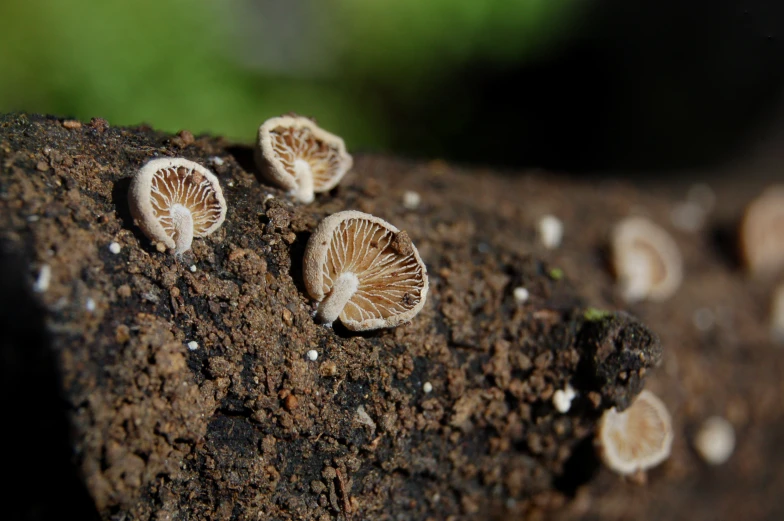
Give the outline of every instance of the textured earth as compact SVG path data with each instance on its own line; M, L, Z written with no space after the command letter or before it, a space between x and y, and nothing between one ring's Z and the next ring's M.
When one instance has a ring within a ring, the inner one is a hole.
M86 123L14 113L0 117L0 244L2 255L2 400L11 422L8 515L45 520L66 510L87 519L376 519L782 519L784 483L784 352L769 343L767 317L770 284L744 276L734 254L734 231L743 206L761 187L713 186L718 203L699 230L681 231L672 225L671 212L686 190L672 182L640 189L616 180L589 183L545 172L496 172L361 154L340 186L305 206L263 182L253 164L253 149L208 136L166 135L146 127L117 128L98 118ZM349 208L377 215L409 233L430 273L430 292L422 313L398 328L358 334L316 324L300 270L305 244L320 218ZM132 222L126 201L130 177L148 158L179 155L205 165L219 177L229 208L225 224L179 259L153 245ZM607 265L607 233L621 217L645 214L672 232L685 258L687 277L675 297L665 303L623 304ZM597 420L608 407L625 407L644 386L662 397L673 415L676 435L671 459L644 475L623 479L600 466L592 441ZM700 422L717 413L732 422L738 439L735 455L724 465L711 467L699 460L690 443ZM550 251L541 242L536 224L547 213L564 222L564 243ZM552 405L553 393L569 384L579 392L567 414ZM407 190L420 194L419 206L403 205ZM513 296L515 288L526 287L531 297L521 304Z

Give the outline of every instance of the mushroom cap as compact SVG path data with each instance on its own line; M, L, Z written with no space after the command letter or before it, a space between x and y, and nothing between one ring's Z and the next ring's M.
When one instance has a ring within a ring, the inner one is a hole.
M669 457L673 438L673 432L670 415L662 401L649 391L643 390L626 410L618 412L615 407L605 411L599 422L596 443L600 450L600 456L607 467L620 474L626 475L658 465Z
M683 280L683 260L676 242L668 232L645 217L627 217L616 225L611 233L612 263L616 276L623 286L624 300L635 301L645 299L656 301L666 300L676 292Z
M307 243L304 259L303 270L306 289L313 299L320 302L329 294L333 284L342 273L353 273L359 282L356 292L348 301L338 317L349 330L360 331L396 326L413 318L424 306L428 290L428 277L426 268L416 248L405 233L380 218L357 211L343 211L329 216L321 221Z
M221 226L225 218L227 206L217 177L204 167L192 161L182 158L167 158L150 159L134 176L129 189L129 204L131 213L137 224L150 239L161 242L171 249L175 248L174 231L170 210L173 205L180 204L190 210L193 222L193 236L200 237L211 234Z
M740 226L740 235L739 240L742 259L749 272L756 275L767 276L773 275L784 269L784 185L774 185L769 187L758 197L747 206Z
M257 159L264 175L271 181L288 190L294 190L298 188L295 169L295 160L304 160L309 164L313 177L313 191L317 193L328 191L337 185L353 164L353 158L346 150L343 139L322 129L311 119L301 116L287 116L269 118L260 126L258 135L259 143Z

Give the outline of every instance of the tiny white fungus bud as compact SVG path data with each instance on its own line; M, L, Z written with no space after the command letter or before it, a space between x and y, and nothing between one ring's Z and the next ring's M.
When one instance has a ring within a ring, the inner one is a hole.
M307 356L310 361L316 361L318 358L318 352L314 349L312 349L307 352Z
M545 215L538 221L538 229L541 241L546 248L551 249L557 248L561 243L563 235L563 224L561 220L554 216L550 215Z
M518 287L513 290L513 295L516 302L520 304L524 303L528 300L530 295L528 290L523 287Z
M719 465L727 461L734 451L735 443L735 433L732 424L722 417L715 416L708 419L703 423L695 437L694 442L695 449L705 462L712 465Z
M96 303L94 299L92 298L87 298L85 304L85 309L89 312L94 312L96 308Z
M423 389L424 393L428 394L428 393L432 392L433 388L432 384L428 381L423 384Z
M217 156L214 156L210 158L213 163L217 166L222 166L225 162L223 159Z
M194 351L198 349L199 348L199 344L195 341L191 341L187 343L187 346L189 350Z
M191 265L189 269L190 269L190 271L195 273L197 270L197 269L196 265Z
M117 242L111 242L109 246L109 251L113 254L118 255L121 251L121 245Z
M43 264L40 269L39 274L33 286L33 290L38 293L42 293L46 291L49 287L51 280L51 269L49 265Z
M553 394L552 401L555 408L561 413L565 413L569 411L571 406L571 403L576 396L576 392L571 386L567 384L566 388L562 390L558 390Z
M417 209L421 201L421 197L419 193L414 191L404 191L403 198L403 205L405 209L412 210Z

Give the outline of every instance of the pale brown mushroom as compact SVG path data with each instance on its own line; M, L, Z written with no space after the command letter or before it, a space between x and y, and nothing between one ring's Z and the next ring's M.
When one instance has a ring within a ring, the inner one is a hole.
M224 221L227 208L217 177L201 165L183 158L167 158L150 160L139 170L132 180L129 191L129 206L135 222L150 239L162 243L176 254L181 255L190 249L193 238L206 236L217 230Z
M348 330L361 331L396 326L413 318L423 308L428 290L428 278L426 268L408 235L380 218L357 211L344 211L329 216L320 222L306 246L303 269L306 288L311 297L319 303L316 317L322 323L331 324L338 318Z
M750 203L746 209L741 223L739 240L742 259L747 269L751 274L765 277L769 277L784 270L784 185L775 185L769 187L758 197Z
M328 191L337 185L353 164L353 159L347 152L344 142L341 138L322 129L313 120L299 116L282 116L269 119L262 124L259 130L256 158L262 173L272 182L286 189L301 202L308 203L314 201L314 194Z
M596 439L596 444L603 462L608 468L622 475L632 474L658 465L669 457L673 438L673 432L670 415L662 401L651 392L643 390L626 410L618 412L615 407L605 411L599 422Z
M678 290L683 278L683 263L679 248L673 238L663 229L648 219L641 217L627 217L614 227L611 237L612 260L613 268L621 290L621 295L628 303L641 300L662 301L672 296Z

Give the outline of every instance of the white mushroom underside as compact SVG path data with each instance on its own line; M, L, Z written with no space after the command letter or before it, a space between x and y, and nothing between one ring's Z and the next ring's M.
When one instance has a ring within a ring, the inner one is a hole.
M413 254L401 255L392 249L394 233L366 220L347 220L340 224L333 234L323 271L323 291L326 296L324 302L328 301L334 288L346 282L338 283L347 272L354 275L358 282L356 289L338 315L343 323L360 323L368 321L385 320L412 309L420 303L424 282L422 267Z
M222 210L221 205L209 180L197 172L181 166L163 169L156 172L152 179L150 191L152 208L154 213L164 230L177 244L176 250L180 250L180 243L184 244L188 232L183 228L185 219L183 209L175 210L178 205L188 212L191 222L190 238L202 236L217 222L221 220ZM177 239L178 235L182 235L182 240Z
M337 146L329 144L315 137L310 129L306 127L279 127L270 132L273 150L286 172L297 180L298 188L296 192L307 191L307 187L301 185L302 162L307 164L311 179L305 181L311 184L310 192L320 192L328 189L335 174L341 167L341 153Z
M628 409L619 414L614 408L605 412L601 428L601 443L604 453L605 462L614 470L624 475L652 467L664 461L669 455L672 438L672 432L667 413L659 409L664 406L653 404L647 392L641 395Z

